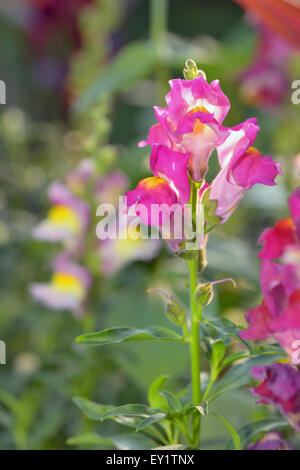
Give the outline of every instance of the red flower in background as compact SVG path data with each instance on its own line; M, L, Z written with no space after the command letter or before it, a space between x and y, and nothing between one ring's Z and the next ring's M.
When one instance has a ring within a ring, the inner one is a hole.
M289 0L234 0L241 6L269 28L273 32L281 37L291 46L299 50L300 50L300 4L297 5L295 1Z
M69 47L73 50L81 47L81 39L78 24L78 15L83 7L88 4L92 3L92 0L23 0L32 6L29 36L32 41L37 52L43 53L49 48L57 46L64 41L69 41Z

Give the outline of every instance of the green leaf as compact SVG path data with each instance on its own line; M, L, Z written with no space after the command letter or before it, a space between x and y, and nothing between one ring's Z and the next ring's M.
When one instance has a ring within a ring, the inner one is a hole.
M152 449L155 445L155 441L148 437L142 434L128 434L126 433L118 435L112 436L102 436L96 433L87 433L70 438L67 442L69 445L84 446L97 446L104 445L105 447L112 446L120 450L147 450Z
M212 351L210 359L211 373L214 374L218 374L220 362L221 362L226 352L226 347L222 341L218 340L212 344Z
M269 363L273 362L284 357L284 354L260 354L262 355L253 356L247 360L242 363L235 366L226 373L220 380L216 382L211 391L208 397L209 402L214 399L221 394L240 387L247 384L251 381L251 377L250 372L251 368L255 366L265 365Z
M240 437L238 433L233 427L225 418L221 416L216 413L213 413L226 427L231 435L235 450L242 450L241 438Z
M153 415L146 418L139 423L136 428L136 432L140 431L148 426L160 421L166 418L167 414L168 413L158 412L160 413L153 414Z
M239 350L241 351L235 351L224 358L224 359L220 365L219 370L221 370L227 367L238 360L243 359L249 357L249 353L243 350Z
M154 326L146 329L140 329L128 327L118 327L104 330L100 332L85 334L87 335L82 335L76 338L76 342L78 342L94 346L102 346L110 344L114 344L132 341L162 341L185 342L184 337L166 328L158 326Z
M261 432L269 432L275 430L291 426L286 419L282 417L277 417L273 418L264 419L250 423L243 427L239 431L239 435L241 439L243 449L247 448L248 444L250 443L251 439ZM233 444L232 439L227 446L228 449L232 448Z
M162 375L158 377L157 377L151 384L148 390L148 401L151 407L154 408L167 409L168 404L166 399L158 394L157 392L162 388L165 382L169 377L168 375Z
M225 318L204 318L203 320L204 324L205 324L216 330L221 336L226 337L230 336L235 338L235 339L243 345L252 353L252 349L250 345L247 341L242 340L239 336L239 332L240 330L234 323L229 320Z
M112 62L102 69L99 76L91 87L83 93L83 95L74 103L74 112L81 112L95 103L95 101L106 95L117 91L129 89L135 83L151 74L155 67L157 59L155 51L151 44L145 41L137 41L124 47Z
M81 397L77 397L72 400L81 409L86 416L94 420L98 420L102 422L107 419L112 419L116 420L121 417L133 417L146 418L154 415L163 410L153 409L141 404L130 404L116 407L109 405L101 405Z
M182 410L182 406L179 399L171 392L167 390L160 390L158 393L167 400L169 407L171 411L179 412Z

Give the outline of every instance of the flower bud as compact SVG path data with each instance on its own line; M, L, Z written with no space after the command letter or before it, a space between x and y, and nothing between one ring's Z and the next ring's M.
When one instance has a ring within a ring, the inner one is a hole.
M213 287L211 283L209 282L205 282L207 283L199 284L197 287L194 294L194 298L197 303L201 306L206 306L212 301L213 297Z
M168 319L173 323L179 326L181 326L185 323L186 317L186 313L184 308L175 298L171 296L161 289L157 288L152 288L147 290L148 293L155 292L157 292L163 295L167 300L166 310L165 312Z

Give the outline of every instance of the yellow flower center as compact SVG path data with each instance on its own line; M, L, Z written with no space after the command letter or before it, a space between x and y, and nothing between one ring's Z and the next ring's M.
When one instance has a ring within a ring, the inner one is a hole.
M57 272L53 275L51 283L52 282L53 286L62 291L67 292L71 294L73 294L78 297L83 297L84 293L84 288L82 282L76 277L75 276L68 273L58 272Z
M80 221L77 215L70 207L62 205L57 205L52 207L48 213L48 220L56 225L65 227L69 228L72 232L78 232L80 228Z

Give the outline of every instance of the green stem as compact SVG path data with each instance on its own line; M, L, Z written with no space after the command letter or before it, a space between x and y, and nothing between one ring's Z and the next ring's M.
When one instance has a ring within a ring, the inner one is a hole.
M200 346L199 323L199 307L194 299L194 293L197 286L197 259L195 258L190 261L190 295L191 317L191 327L190 350L191 363L192 385L192 397L194 405L198 405L201 401L200 369ZM192 432L193 432L194 449L199 448L200 434L200 425L201 417L199 413L194 419Z
M164 97L168 90L168 81L169 75L168 68L165 64L166 46L167 39L166 35L167 31L168 9L169 0L151 0L150 23L150 34L152 43L158 59L158 64L156 69L157 81L157 93L160 104L163 104Z

